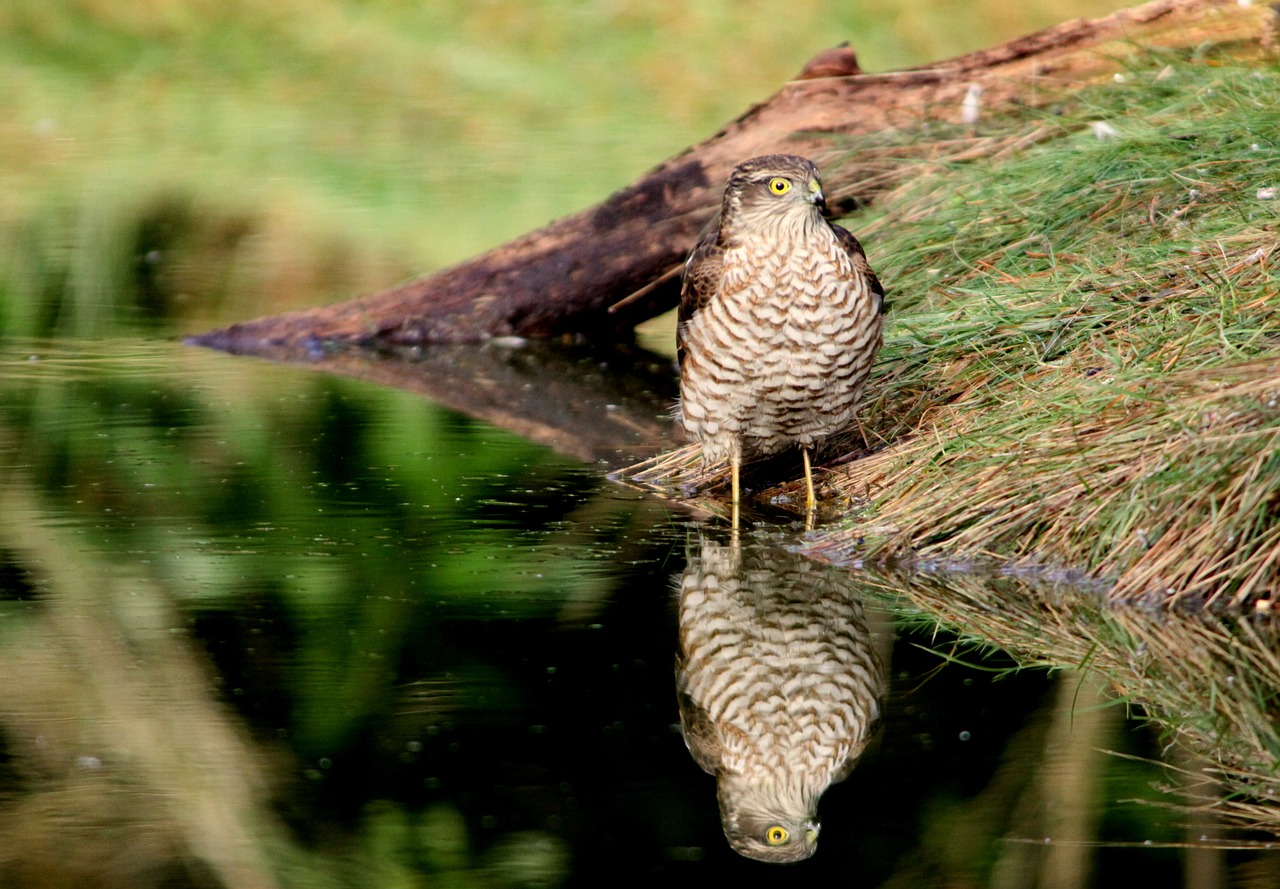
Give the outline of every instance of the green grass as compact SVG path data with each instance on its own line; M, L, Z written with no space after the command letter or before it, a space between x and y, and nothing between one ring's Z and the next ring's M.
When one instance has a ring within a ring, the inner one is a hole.
M1280 585L1280 203L1280 150L1273 113L1280 104L1280 71L1205 51L1195 56L1141 53L1117 79L1070 96L1042 97L1039 106L982 124L982 161L920 160L972 144L942 125L916 135L889 134L848 146L850 162L896 158L889 179L903 183L845 222L863 241L893 303L885 343L871 378L856 433L834 443L831 452L848 454L826 478L825 502L843 514L841 527L823 532L810 548L815 554L993 560L1085 572L1111 585L1114 597L1244 604L1272 598ZM719 476L702 474L693 445L636 467L634 479L664 487L709 487ZM799 503L798 484L763 492L760 501ZM843 176L838 163L826 172L838 188Z
M831 535L826 545L838 547L871 531L875 551L993 557L1084 568L1116 583L1114 595L1242 602L1272 595L1280 581L1280 283L1280 201L1265 196L1280 183L1280 150L1272 120L1280 97L1280 71L1261 67L1158 58L1130 71L1122 82L1091 90L1057 111L1061 136L1011 159L943 168L887 196L874 213L852 220L891 291L895 312L862 420L873 454L843 467L834 480L843 495L870 502L872 519ZM1088 123L1105 120L1118 135L1097 139Z
M131 0L13 0L0 11L0 245L0 330L11 335L95 335L145 317L188 330L369 292L466 257L594 202L771 93L821 47L852 39L869 70L927 62L1052 23L1063 13L1058 3L1030 2L1014 16L983 6L956 11L939 2L849 4L828 0L798 8L778 0L744 6L707 0L643 4L399 2L292 0L266 6L245 1L139 4ZM1121 5L1120 0L1079 0L1077 11L1097 15Z

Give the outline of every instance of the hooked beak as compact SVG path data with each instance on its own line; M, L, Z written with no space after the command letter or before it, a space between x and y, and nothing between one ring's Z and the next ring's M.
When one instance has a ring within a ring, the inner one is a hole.
M827 210L827 207L821 185L815 178L808 183L808 193L806 199L825 214Z

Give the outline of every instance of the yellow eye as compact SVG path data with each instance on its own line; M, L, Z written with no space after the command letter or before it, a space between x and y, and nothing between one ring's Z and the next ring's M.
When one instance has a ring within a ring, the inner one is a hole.
M776 825L769 828L766 832L766 839L769 844L774 846L783 844L787 842L789 838L789 832L781 826ZM786 182L784 180L774 180L775 182L780 181Z
M770 180L768 186L770 191L776 195L782 195L789 191L791 187L791 182L784 178L778 177Z

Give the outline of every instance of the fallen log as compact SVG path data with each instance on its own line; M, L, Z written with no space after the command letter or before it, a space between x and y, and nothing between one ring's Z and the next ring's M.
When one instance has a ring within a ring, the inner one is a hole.
M678 267L702 227L715 212L727 173L745 157L780 151L809 155L823 168L833 210L838 215L896 184L921 157L944 155L953 160L985 155L1023 143L952 132L942 141L927 131L930 124L971 122L977 97L988 112L1053 103L1081 86L1118 72L1137 45L1187 49L1203 43L1257 45L1274 41L1274 16L1268 8L1242 6L1238 0L1160 0L1094 21L1075 20L993 47L928 67L876 75L860 73L853 51L843 47L823 52L810 61L796 79L704 141L690 147L600 203L458 265L375 294L324 307L263 318L193 337L190 342L232 352L257 353L281 346L313 348L335 343L395 347L474 342L497 336L544 337L586 332L596 339L617 335L678 302ZM897 134L893 151L849 152L850 139Z

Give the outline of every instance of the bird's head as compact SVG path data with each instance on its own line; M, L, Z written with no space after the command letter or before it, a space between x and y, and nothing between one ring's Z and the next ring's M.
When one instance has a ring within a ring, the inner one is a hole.
M807 859L816 851L820 825L816 816L816 798L805 792L794 793L780 787L753 785L727 775L721 775L718 788L721 818L725 835L732 848L741 855L764 862L785 863Z
M748 160L737 166L729 178L723 205L723 219L740 221L792 219L796 221L819 219L826 208L825 201L818 169L812 161L798 155L767 155Z

